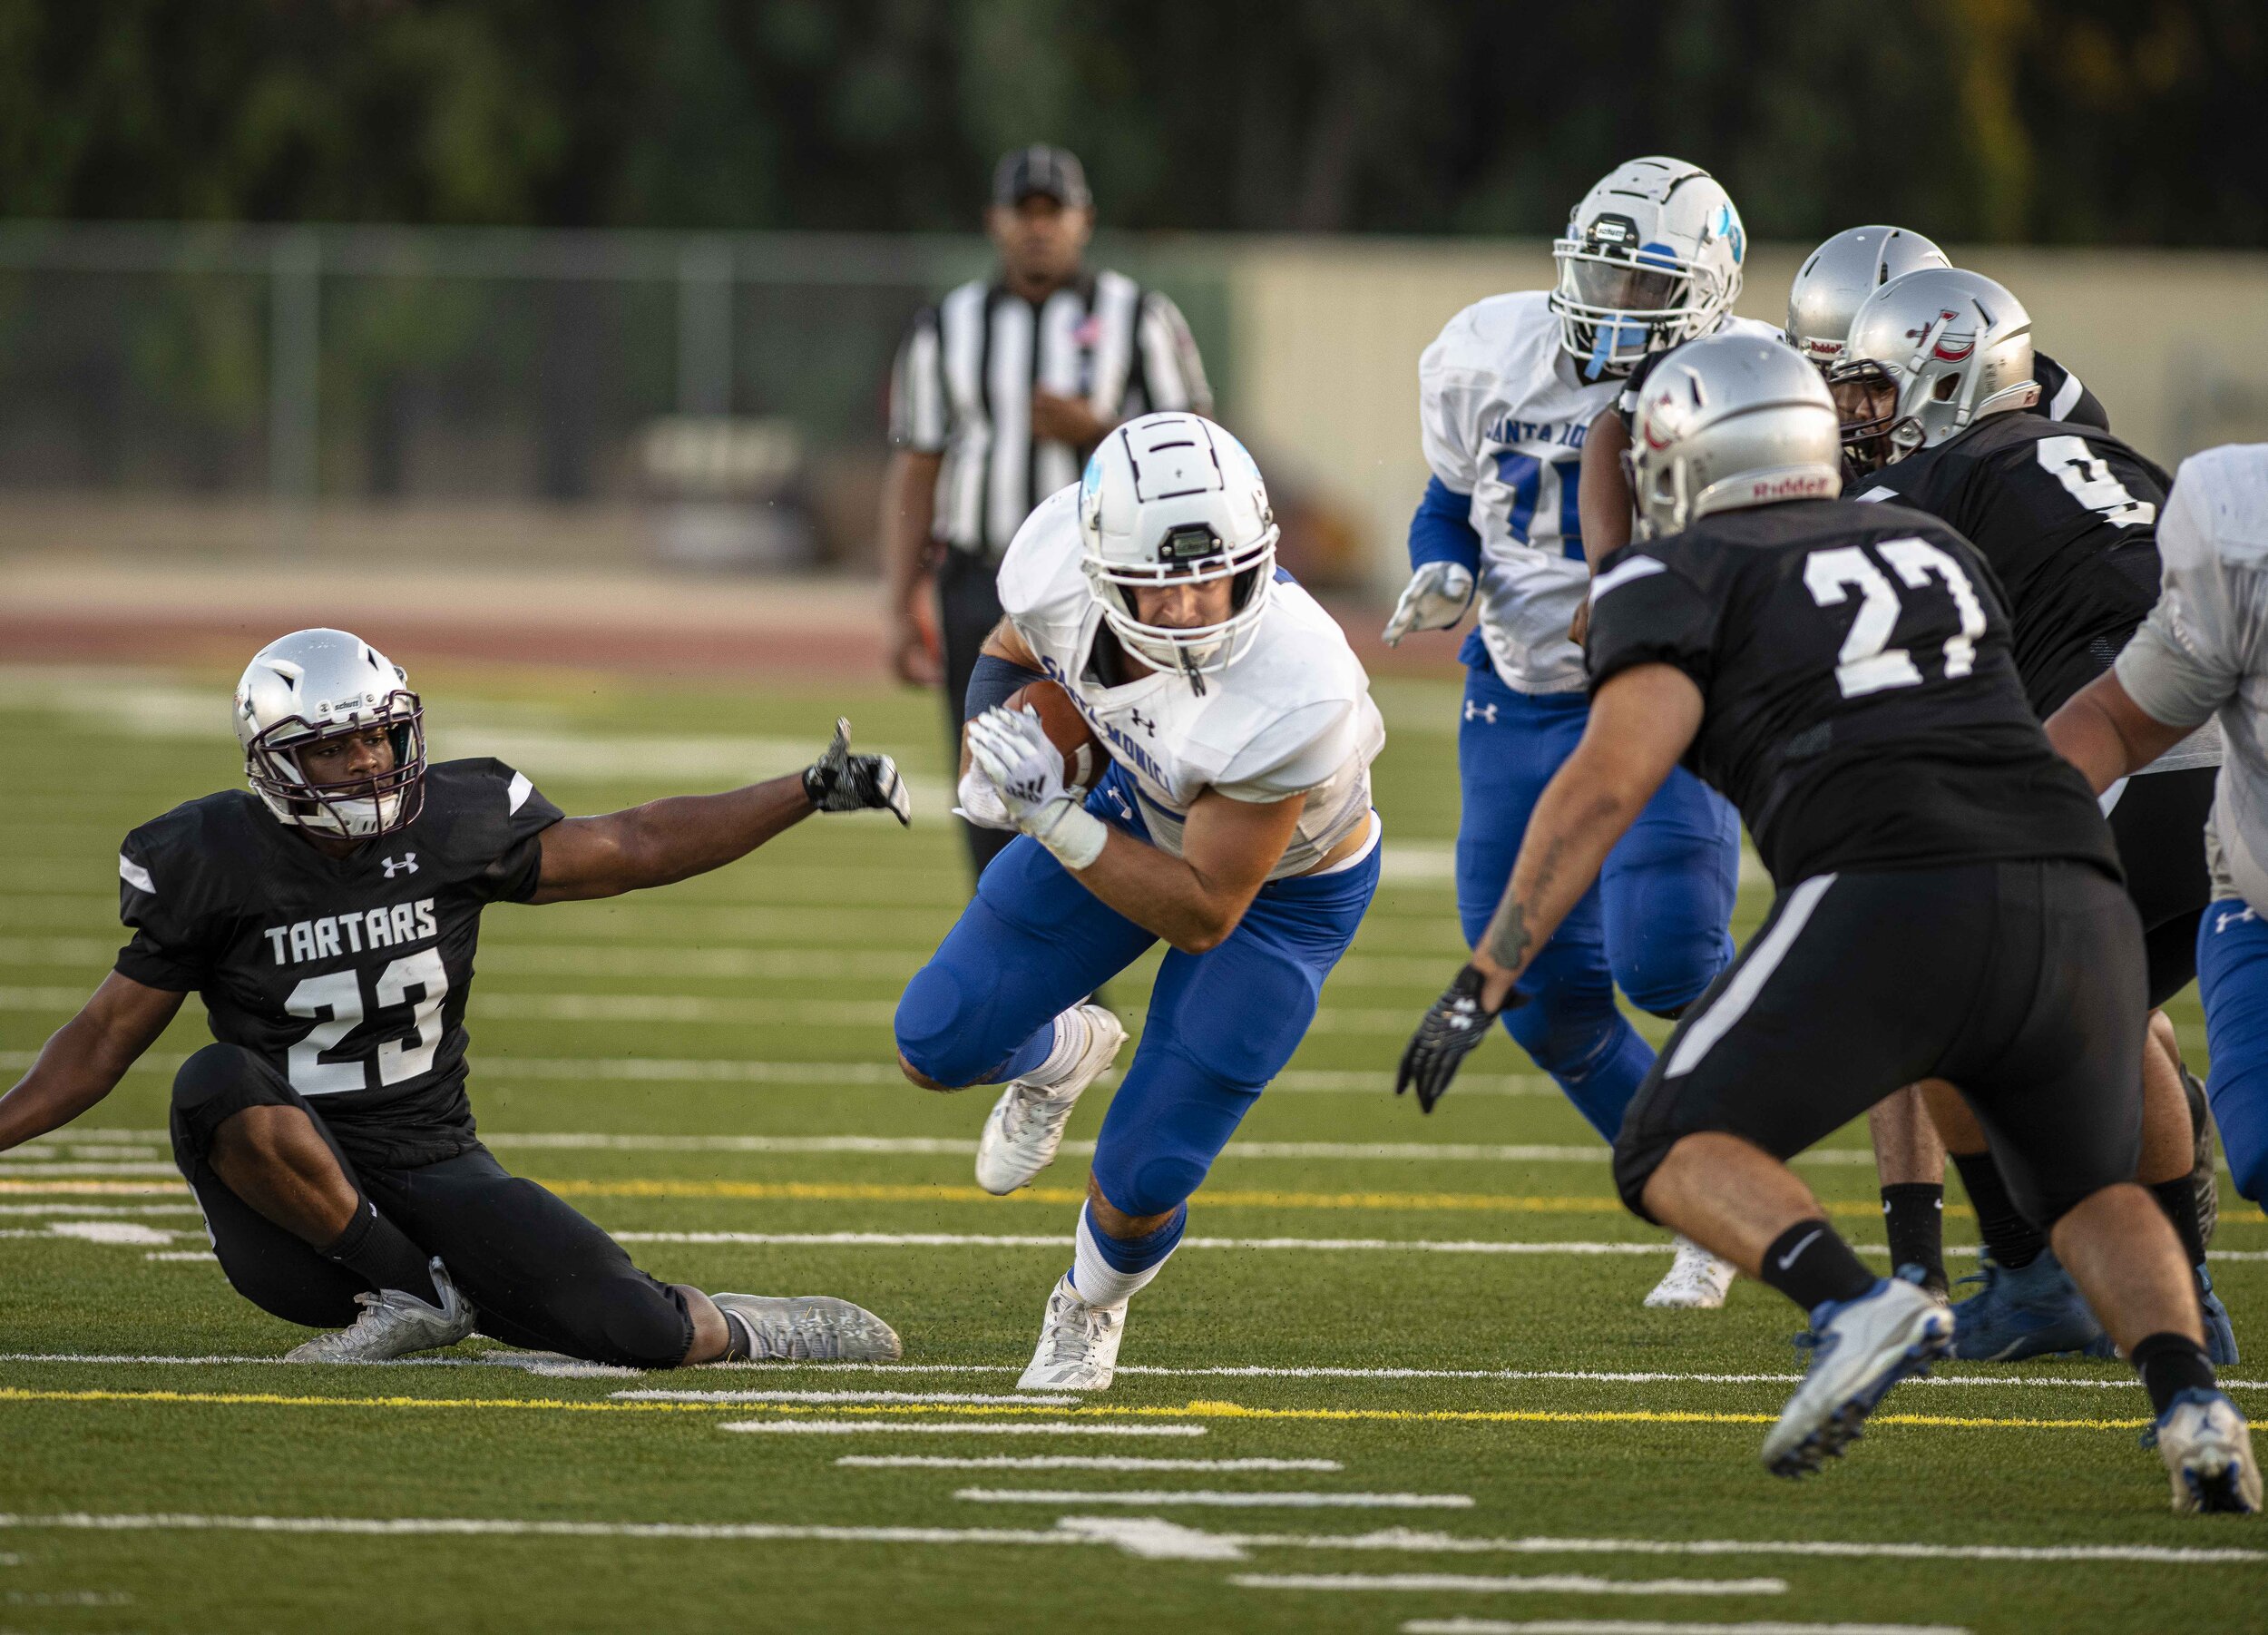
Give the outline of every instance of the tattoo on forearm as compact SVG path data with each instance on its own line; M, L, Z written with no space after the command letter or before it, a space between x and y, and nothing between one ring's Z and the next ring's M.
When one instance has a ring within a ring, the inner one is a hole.
M1568 839L1565 835L1557 835L1549 841L1524 893L1517 885L1509 886L1504 898L1484 935L1481 951L1500 966L1509 970L1519 970L1533 950L1534 937L1530 922L1532 903L1547 895L1560 866Z

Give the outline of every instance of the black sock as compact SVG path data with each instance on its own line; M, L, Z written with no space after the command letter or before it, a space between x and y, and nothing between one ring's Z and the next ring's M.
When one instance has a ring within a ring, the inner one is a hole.
M2189 1263L2194 1267L2203 1266L2205 1259L2205 1248L2194 1177L2186 1174L2173 1180L2152 1184L2148 1187L2175 1227Z
M1989 1152L1951 1154L1976 1213L1983 1250L1999 1265L2012 1271L2030 1265L2048 1248L2045 1237L2017 1210Z
M2176 1395L2187 1389L2216 1389L2214 1371L2197 1342L2170 1330L2148 1336L2135 1346L2130 1358L2152 1400L2155 1415L2162 1416Z
M1760 1269L1761 1279L1792 1299L1808 1313L1824 1303L1857 1298L1871 1290L1878 1280L1824 1219L1815 1218L1797 1222L1774 1239L1765 1254Z
M747 1319L722 1307L719 1307L718 1310L725 1324L728 1335L727 1349L715 1361L749 1360L757 1358L753 1331Z
M354 1219L331 1245L319 1251L324 1258L349 1268L380 1289L398 1289L438 1307L442 1297L429 1273L430 1258L366 1199L358 1196Z
M1881 1189L1887 1239L1893 1268L1913 1264L1922 1268L1924 1287L1941 1293L1948 1287L1943 1258L1942 1208L1943 1184L1917 1182L1887 1184Z

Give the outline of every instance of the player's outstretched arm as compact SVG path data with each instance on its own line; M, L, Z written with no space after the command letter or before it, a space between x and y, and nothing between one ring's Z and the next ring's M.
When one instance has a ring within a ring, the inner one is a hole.
M1182 857L1177 858L1088 814L1065 788L1063 759L1033 717L996 707L969 723L965 735L973 763L996 791L1012 824L1050 849L1100 900L1185 953L1204 954L1229 936L1288 845L1305 803L1305 793L1266 803L1244 802L1209 789L1192 802L1184 823Z
M2046 730L2054 748L2080 770L2098 795L2116 780L2151 763L2202 723L2170 725L2157 720L2135 701L2113 670L2105 672L2065 702L2047 722Z
M1636 665L1611 677L1595 693L1584 738L1545 789L1530 819L1507 890L1469 962L1424 1017L1401 1060L1395 1093L1414 1086L1422 1110L1430 1111L1496 1014L1513 1000L1512 986L1594 881L1608 854L1673 770L1700 727L1705 700L1690 677L1667 663Z
M7 1150L68 1123L106 1096L132 1064L165 1030L186 997L184 994L151 987L112 972L77 1014L49 1038L29 1072L0 1101L0 1151Z
M542 871L533 903L600 898L676 882L734 862L815 811L888 810L904 825L910 822L910 805L895 764L887 755L849 753L849 722L843 719L826 752L805 771L718 795L668 798L608 815L563 819L541 833Z

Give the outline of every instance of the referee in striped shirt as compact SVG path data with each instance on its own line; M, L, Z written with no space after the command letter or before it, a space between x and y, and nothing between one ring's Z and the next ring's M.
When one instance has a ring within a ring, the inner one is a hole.
M993 583L999 558L1029 513L1048 494L1078 480L1089 454L1111 426L1140 414L1170 408L1210 412L1210 392L1186 323L1170 299L1112 270L1090 271L1081 259L1094 224L1091 201L1079 160L1061 148L1038 145L1011 151L996 166L985 225L1001 255L995 276L963 284L914 317L896 359L891 388L891 446L880 526L888 583L891 666L904 681L943 688L953 764L958 764L963 696L982 642L1002 614ZM963 826L977 872L1013 835ZM934 581L943 661L931 648L922 614Z

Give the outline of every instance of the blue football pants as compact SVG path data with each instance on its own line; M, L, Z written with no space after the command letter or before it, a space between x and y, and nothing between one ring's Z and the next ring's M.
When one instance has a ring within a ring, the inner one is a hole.
M2203 915L2197 938L2197 972L2211 1062L2206 1092L2238 1193L2259 1205L2268 1186L2268 924L2240 897L2211 903Z
M1289 1060L1315 1016L1325 979L1344 952L1377 886L1380 860L1376 847L1357 866L1330 875L1281 880L1263 886L1231 935L1202 955L1169 950L1159 966L1139 1044L1105 1116L1092 1164L1105 1199L1136 1219L1169 1212L1193 1192L1260 1092ZM982 874L973 901L903 995L895 1016L898 1049L915 1068L939 1083L955 1087L990 1081L1034 1033L1132 963L1158 939L1100 901L1034 840L1017 837ZM1099 816L1146 838L1122 771L1115 769L1087 803Z
M1739 881L1739 820L1731 805L1686 771L1677 769L1609 854L1598 881L1582 897L1523 976L1518 990L1529 1002L1502 1014L1507 1031L1609 1143L1654 1057L1651 1050L1616 1008L1616 986L1642 1010L1673 1014L1699 997L1734 955L1728 924ZM1589 708L1584 693L1525 694L1505 686L1489 668L1469 669L1458 743L1462 807L1455 857L1458 907L1466 940L1477 943L1501 900L1531 813L1545 788L1581 739Z

